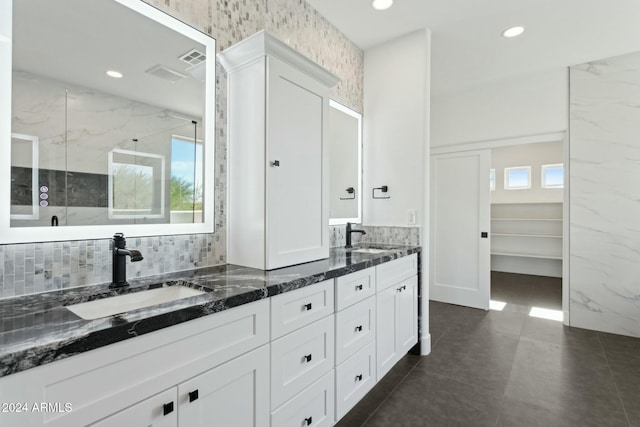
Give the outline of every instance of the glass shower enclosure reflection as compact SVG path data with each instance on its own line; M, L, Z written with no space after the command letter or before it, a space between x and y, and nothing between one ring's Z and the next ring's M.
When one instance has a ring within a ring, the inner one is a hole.
M11 227L123 224L197 223L203 222L203 163L202 118L176 113L171 110L23 71L14 71L12 137Z

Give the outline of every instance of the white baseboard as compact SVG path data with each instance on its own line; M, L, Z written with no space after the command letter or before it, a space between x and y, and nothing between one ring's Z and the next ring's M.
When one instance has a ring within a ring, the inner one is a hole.
M431 351L431 335L427 332L425 336L424 334L420 339L420 343L421 355L424 356L429 355Z

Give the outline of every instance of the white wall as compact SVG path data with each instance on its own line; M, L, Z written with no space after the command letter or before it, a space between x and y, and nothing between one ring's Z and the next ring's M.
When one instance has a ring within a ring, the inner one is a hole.
M580 327L640 337L640 181L640 52L571 67L570 120L570 297L571 325Z
M568 86L567 70L563 67L555 70L508 80L497 81L491 84L464 92L438 95L432 99L431 147L542 134L563 131L567 126L567 108Z
M492 149L492 158L491 167L495 169L496 177L496 189L491 192L491 204L510 203L562 203L564 190L560 188L541 188L541 165L563 163L563 141L556 142L527 144ZM504 190L504 168L517 166L531 166L531 188L518 190Z
M419 30L366 51L364 57L364 85L363 144L364 148L363 183L363 223L369 225L390 226L407 225L407 209L417 210L417 224L421 223L423 217L423 174L428 172L423 165L424 152L429 149L428 121L430 40L428 30ZM390 199L374 200L371 195L372 187L388 186Z
M430 73L431 35L428 29L424 29L406 35L366 51L364 57L363 170L363 223L372 226L398 226L407 225L407 210L416 210L416 225L422 225L420 240L423 246L422 261L420 340L422 355L429 354L431 349L429 330L429 270L428 233L429 227L428 170L430 146ZM389 185L388 199L371 199L371 188Z

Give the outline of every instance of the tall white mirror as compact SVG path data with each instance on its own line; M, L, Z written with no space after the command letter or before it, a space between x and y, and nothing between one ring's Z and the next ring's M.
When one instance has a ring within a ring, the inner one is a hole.
M215 39L138 0L5 0L0 6L0 86L3 96L0 102L0 186L0 243L105 238L118 231L130 236L213 232L214 191Z
M340 225L349 222L362 223L362 115L355 111L333 100L330 100L329 133L330 173L329 178L330 184L329 188L330 200L330 225Z

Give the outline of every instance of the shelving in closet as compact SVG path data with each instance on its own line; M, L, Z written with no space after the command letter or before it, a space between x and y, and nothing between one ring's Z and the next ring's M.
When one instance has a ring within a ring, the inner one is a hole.
M511 203L507 204L492 204L491 211L491 241L492 271L505 271L528 274L538 274L556 276L560 276L562 268L562 230L563 226L562 211L562 203ZM515 260L507 258L521 258Z

